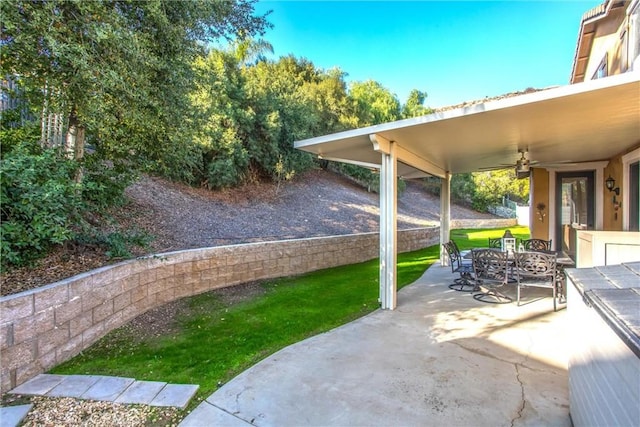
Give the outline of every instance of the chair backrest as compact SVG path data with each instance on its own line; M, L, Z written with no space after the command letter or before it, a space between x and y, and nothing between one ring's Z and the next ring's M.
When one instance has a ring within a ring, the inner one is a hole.
M502 238L490 238L488 239L489 243L489 248L500 249L501 249L502 243Z
M557 262L555 254L533 251L527 251L523 252L518 252L514 254L515 262L515 272L516 278L519 282L525 279L546 279L551 282L555 282Z
M454 246L452 245L452 241L450 241L443 244L443 247L447 253L452 271L453 272L455 272L455 270L459 265L460 261L459 260L459 255L456 251Z
M458 255L461 255L461 252L457 244L454 240L450 240L449 242L452 246Z
M497 249L474 249L472 252L472 262L476 279L481 280L506 283L507 277L508 254Z
M551 250L551 240L535 239L527 239L522 242L523 246L526 251L536 251L547 250L547 251Z

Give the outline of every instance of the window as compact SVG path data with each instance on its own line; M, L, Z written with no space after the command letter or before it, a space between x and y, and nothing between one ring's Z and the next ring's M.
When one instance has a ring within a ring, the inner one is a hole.
M607 61L606 54L605 56L598 67L592 78L592 80L602 78L607 76Z
M638 59L640 56L640 2L637 2L634 7L629 13L629 24L627 46L629 68L632 68L634 63L637 69Z

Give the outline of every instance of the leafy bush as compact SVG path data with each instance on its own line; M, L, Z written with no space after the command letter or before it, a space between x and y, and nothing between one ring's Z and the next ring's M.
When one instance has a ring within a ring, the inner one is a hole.
M43 149L35 140L20 143L9 139L12 148L5 152L0 163L0 202L2 223L0 227L1 238L0 255L2 268L24 265L44 255L52 246L70 241L98 244L106 248L106 255L115 258L131 257L130 246L147 246L149 236L131 231L104 234L99 229L109 207L124 202L124 190L136 175L123 163L103 162L98 155L88 155L83 165L83 181L77 184L74 179L81 164L64 156L59 150L50 148ZM25 135L25 131L17 131L13 135L19 137Z
M10 264L20 265L32 260L43 254L51 245L63 243L75 236L71 227L80 220L81 201L79 187L72 179L77 169L76 163L61 156L53 149L41 149L35 144L20 144L4 156L0 163L0 171L2 178L0 185L1 227L1 245L0 254L3 266Z
M89 228L76 236L76 242L82 245L93 245L100 246L106 249L105 255L111 259L124 259L133 257L131 249L135 246L143 248L147 248L152 239L152 237L146 233L135 230L130 230L107 232L103 232L94 228Z
M37 122L31 122L21 125L21 118L22 112L18 109L12 109L10 110L5 110L0 113L0 141L2 141L0 148L2 155L14 149L16 145L24 141L31 143L37 142L40 137L40 129Z
M95 211L101 212L111 206L123 204L125 200L124 195L124 190L134 181L137 176L135 169L131 168L128 164L121 161L117 162L103 160L99 155L93 154L86 157L83 164L84 170L82 184L82 201L87 204L86 209L91 209Z

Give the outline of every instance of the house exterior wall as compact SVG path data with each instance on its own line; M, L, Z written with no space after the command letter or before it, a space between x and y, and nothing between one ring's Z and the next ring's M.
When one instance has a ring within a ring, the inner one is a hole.
M542 168L531 168L531 181L532 183L530 193L531 197L530 207L532 211L530 217L530 227L531 237L545 240L549 240L549 226L548 221L550 220L549 211L552 205L549 199L549 174L547 170ZM541 214L537 209L538 203L542 203L546 206L541 219Z
M640 0L606 0L601 4L586 12L581 24L572 74L570 81L575 83L627 72L640 66ZM604 69L599 69L604 63Z
M623 44L620 35L625 29L627 25L625 18L625 10L621 8L610 12L607 17L598 23L589 58L585 74L585 81L593 79L596 72L604 58L607 65L607 75L619 74L626 71L626 63L623 71L621 71L622 46Z
M579 82L583 80L579 77L581 67L585 67L584 81L628 72L640 67L640 0L628 0L623 3L606 0L601 5L586 13L582 23L578 41L579 51L576 55L576 60L585 53L585 42L588 47L588 58L586 65L574 66L571 82ZM598 178L595 183L596 198L595 215L602 217L602 223L596 222L595 230L612 231L621 231L625 229L623 213L627 209L622 202L628 189L624 185L625 172L623 162L623 153L612 153L610 159L594 159L594 161L607 160L603 173L603 178L612 177L620 191L620 195L610 192ZM548 170L541 168L533 168L531 176L532 195L531 200L531 218L530 225L532 237L546 239L553 238L552 228L546 220L554 221L555 200L550 200L549 195L555 183ZM545 203L548 215L544 222L540 221L536 209L537 203ZM603 75L598 75L598 70L604 60L607 69ZM627 152L637 150L640 145L640 136L634 148ZM557 167L556 172L563 172L563 167ZM589 166L585 164L585 170L591 170Z
M604 185L599 189L603 194L603 198L604 202L602 207L603 211L603 231L619 231L623 230L622 223L622 217L621 202L622 196L609 191ZM610 159L608 166L604 170L605 177L611 177L615 179L615 186L620 188L620 195L624 191L622 179L623 174L622 167L622 160L620 155Z

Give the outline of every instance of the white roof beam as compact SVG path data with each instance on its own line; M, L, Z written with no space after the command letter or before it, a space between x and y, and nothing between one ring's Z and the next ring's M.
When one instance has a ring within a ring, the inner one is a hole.
M319 155L318 158L322 160L326 160L350 164L372 169L380 169L381 165L379 164L353 160L347 159L342 158L330 157Z
M424 158L419 156L403 147L403 146L396 141L393 141L395 145L397 160L403 163L437 177L443 178L447 175L445 170ZM391 143L388 139L378 134L370 134L369 137L373 145L374 150L385 154L389 154Z

